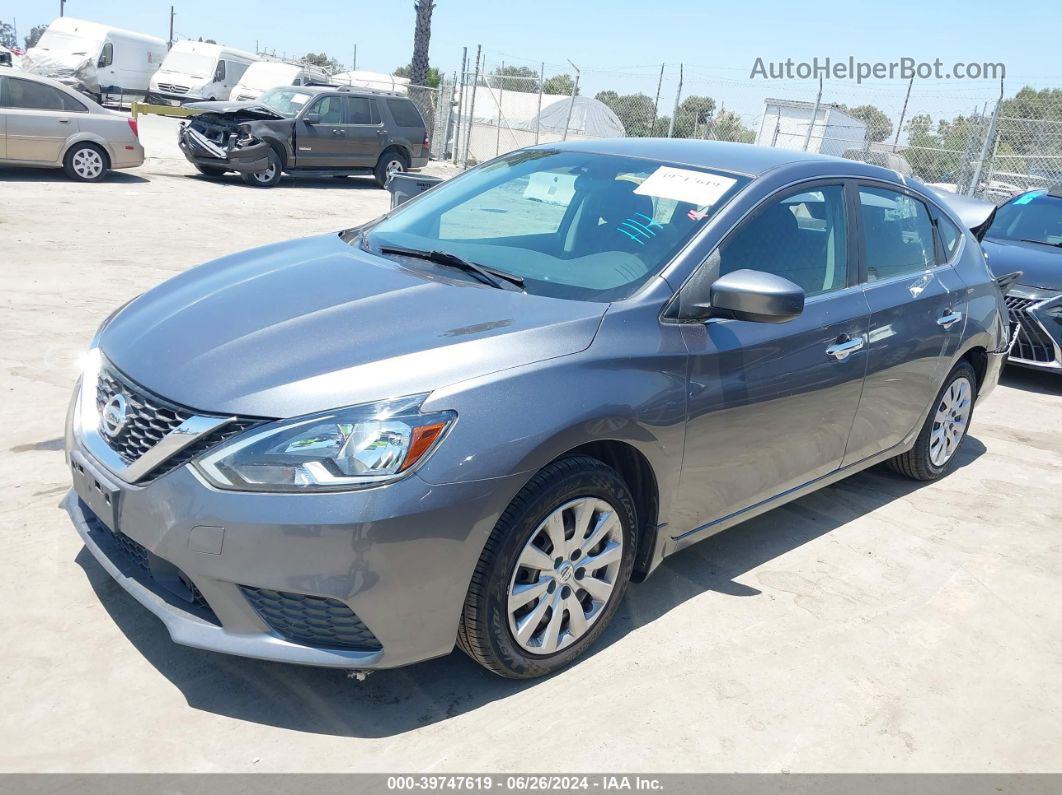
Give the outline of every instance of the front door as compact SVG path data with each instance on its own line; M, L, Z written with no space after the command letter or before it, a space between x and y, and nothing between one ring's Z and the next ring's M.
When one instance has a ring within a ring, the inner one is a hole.
M78 131L77 113L85 111L85 107L61 91L46 84L12 77L4 77L4 95L0 100L6 120L7 159L13 160L48 163L57 163L68 137Z
M343 97L336 95L329 95L318 98L303 114L296 126L296 164L298 168L318 169L339 167L342 162L348 145ZM307 121L307 117L313 117L313 122Z
M868 183L858 188L859 216L862 228L866 281L864 290L871 312L868 342L868 369L863 393L844 463L854 463L898 444L919 427L946 374L963 332L966 306L963 297L963 283L950 264L937 264L945 259L936 243L927 206L915 196Z
M718 319L685 326L685 339L690 353L686 442L676 514L680 534L735 513L836 470L840 466L859 401L867 362L866 345L869 315L865 297L857 284L856 253L849 222L851 199L842 183L815 183L790 190L769 201L725 240L704 267L718 267L720 275L744 268L774 273L801 285L807 297L803 314L788 323L770 324Z

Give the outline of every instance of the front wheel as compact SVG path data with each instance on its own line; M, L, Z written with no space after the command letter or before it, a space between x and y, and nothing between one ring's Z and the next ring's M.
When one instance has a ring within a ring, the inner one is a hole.
M503 513L486 544L470 584L458 634L458 645L472 658L495 673L508 678L530 678L549 674L575 661L598 639L617 609L632 573L635 548L636 514L630 492L617 471L590 457L573 457L554 462L537 473Z
M954 467L955 455L967 434L972 416L977 390L977 376L972 366L963 360L954 368L946 379L934 402L926 421L912 449L888 461L888 465L895 471L915 480L929 481L938 479L946 474Z
M252 173L245 173L241 175L244 182L249 185L256 187L273 187L278 183L281 177L282 167L280 160L276 152L270 149L267 156L268 164L264 170Z

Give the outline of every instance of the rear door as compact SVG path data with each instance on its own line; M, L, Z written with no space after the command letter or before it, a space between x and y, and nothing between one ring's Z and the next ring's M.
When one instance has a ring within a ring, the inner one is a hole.
M343 141L344 145L343 159L341 165L354 168L370 168L374 166L382 148L383 130L376 100L371 98L355 96L346 96L342 98L346 109Z
M684 326L684 335L690 354L686 443L676 516L683 528L696 527L742 510L836 470L841 464L860 396L867 361L866 344L869 316L865 297L857 283L856 252L851 226L852 196L843 181L806 183L772 197L726 238L704 267L717 267L720 275L744 268L770 272L794 281L806 291L805 311L791 322L772 324L719 319Z
M917 195L885 183L866 182L858 184L858 219L861 229L861 268L865 284L863 290L871 311L867 356L869 368L844 463L854 463L898 444L918 427L941 385L963 333L965 317L964 285L942 253L927 206Z
M56 88L45 84L13 77L5 77L2 101L6 123L7 159L46 163L57 163L64 148L67 138L78 131L77 113L87 111L84 105Z

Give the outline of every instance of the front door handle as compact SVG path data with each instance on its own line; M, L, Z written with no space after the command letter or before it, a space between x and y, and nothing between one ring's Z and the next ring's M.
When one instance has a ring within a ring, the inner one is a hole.
M843 336L838 342L826 348L826 354L833 356L838 360L845 360L850 354L862 349L866 345L863 336L855 338L850 338Z
M961 321L963 316L961 312L949 311L939 318L936 323L946 329L950 329L950 327Z
M344 135L344 134L343 130L339 129L333 129L330 133L334 136L340 136Z
M66 124L70 123L70 119L57 119L58 123L62 124Z

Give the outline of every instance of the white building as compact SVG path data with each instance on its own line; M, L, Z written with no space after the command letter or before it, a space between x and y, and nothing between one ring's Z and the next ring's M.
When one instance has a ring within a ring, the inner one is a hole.
M846 150L864 148L867 137L867 124L861 120L853 117L834 104L821 103L815 113L815 102L767 98L765 102L764 112L755 143L759 145L802 151L807 140L807 151L841 157ZM810 139L806 139L811 125ZM812 125L812 113L816 116Z

